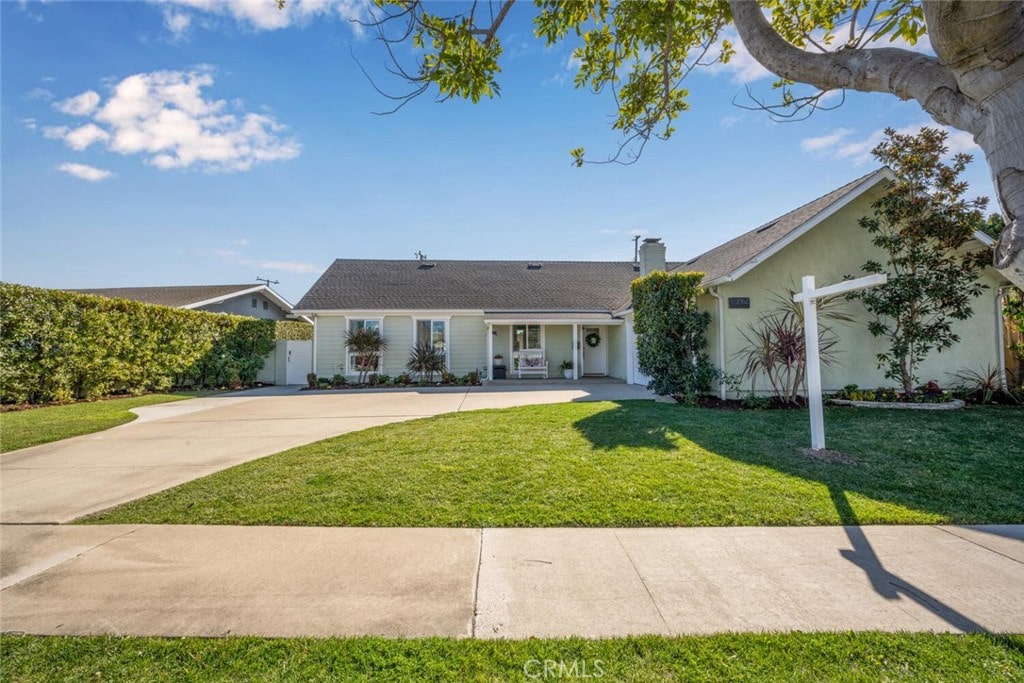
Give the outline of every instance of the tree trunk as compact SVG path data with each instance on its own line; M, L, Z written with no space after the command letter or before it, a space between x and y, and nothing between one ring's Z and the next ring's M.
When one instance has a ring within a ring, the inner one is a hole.
M809 53L787 42L774 30L757 3L746 0L728 0L736 29L751 55L768 70L789 80L805 83L825 90L844 89L892 94L902 99L914 99L938 122L971 133L985 154L1007 225L993 255L993 266L1016 286L1024 288L1024 98L1024 3L1009 0L960 2L956 0L926 0L922 2L929 37L938 57L932 57L892 47L844 49L826 53Z

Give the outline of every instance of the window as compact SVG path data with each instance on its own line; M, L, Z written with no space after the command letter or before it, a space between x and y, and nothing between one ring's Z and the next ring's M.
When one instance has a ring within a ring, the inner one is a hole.
M354 332L365 329L370 330L375 330L380 331L380 319L349 319L349 331Z
M257 308L257 300L256 298L252 298L251 301L251 307L253 308Z
M543 350L544 346L543 330L543 326L539 324L523 324L512 326L512 361L513 369L519 369L519 363L520 351L529 350Z
M447 333L447 322L444 320L417 320L415 328L415 342L417 345L428 341L434 348L444 351L446 350Z
M269 304L267 301L263 301L263 310L268 310L269 308Z
M347 350L348 368L348 374L354 374L362 372L369 372L379 370L380 360L379 356L375 357L364 356L352 350ZM362 330L374 330L381 332L381 319L348 319L348 330L350 333Z
M518 351L524 349L543 349L542 338L541 325L513 325L513 350Z

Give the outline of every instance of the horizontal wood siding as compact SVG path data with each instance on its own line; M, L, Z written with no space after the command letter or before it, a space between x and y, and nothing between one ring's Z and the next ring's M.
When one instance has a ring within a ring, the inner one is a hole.
M387 344L387 349L384 354L383 372L394 377L406 371L406 367L413 344L413 318L409 316L392 316L384 316L383 327L383 337Z
M345 321L344 316L322 316L317 318L316 333L316 374L322 378L330 378L334 375L343 373L345 347L344 343Z
M487 327L484 323L484 316L452 316L449 322L448 330L450 355L449 354L450 371L457 375L463 375L472 370L485 371L488 364L487 357Z
M626 379L627 374L626 367L627 362L625 326L607 326L606 331L608 350L609 376L621 379Z

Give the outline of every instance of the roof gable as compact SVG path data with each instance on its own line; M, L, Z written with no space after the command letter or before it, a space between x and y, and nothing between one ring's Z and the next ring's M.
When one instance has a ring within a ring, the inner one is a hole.
M705 285L737 279L769 256L775 253L872 188L891 177L891 171L883 167L853 181L706 252L678 266L679 270L705 272Z
M292 307L289 302L266 285L248 283L244 284L162 286L152 287L137 287L74 289L69 291L112 298L118 298L178 308L193 308L220 302L225 300L252 293L261 293L265 295L286 312L290 312Z

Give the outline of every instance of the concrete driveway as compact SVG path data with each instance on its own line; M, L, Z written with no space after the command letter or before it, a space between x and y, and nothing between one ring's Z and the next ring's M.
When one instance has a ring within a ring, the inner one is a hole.
M644 388L616 382L551 383L525 382L499 386L410 390L356 390L332 392L302 392L296 387L277 387L140 408L133 411L141 416L136 421L110 430L2 454L0 458L0 520L4 523L62 523L249 461L329 437L384 424L458 411L574 401L652 399L653 395Z

